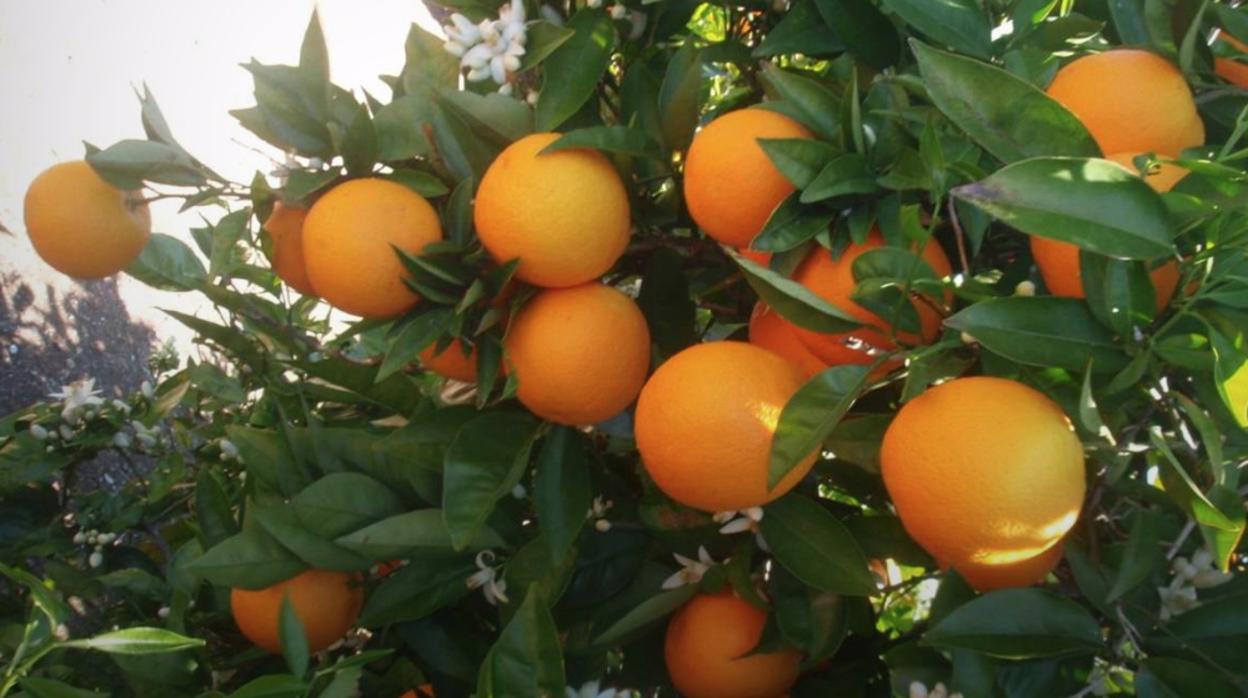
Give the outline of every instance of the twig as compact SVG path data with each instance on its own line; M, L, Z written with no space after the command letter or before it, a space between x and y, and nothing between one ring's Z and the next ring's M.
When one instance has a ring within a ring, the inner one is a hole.
M970 267L965 242L965 235L956 211L955 200L951 197L947 203L947 207L950 218L950 221L955 233L960 262L965 273L970 276Z

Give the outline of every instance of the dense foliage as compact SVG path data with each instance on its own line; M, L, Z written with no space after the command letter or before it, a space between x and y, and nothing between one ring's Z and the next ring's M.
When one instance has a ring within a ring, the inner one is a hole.
M1215 75L1214 62L1239 56L1216 30L1248 42L1248 13L1210 0L787 0L741 4L679 0L602 5L514 3L503 10L508 42L497 54L473 53L479 21L500 17L493 0L428 1L456 46L413 26L389 100L330 84L324 41L314 16L296 66L249 64L257 103L232 115L281 154L280 178L230 183L180 147L150 93L140 95L144 138L88 150L87 161L114 186L182 199L211 222L190 231L196 247L156 233L127 273L157 289L204 294L220 312L214 320L170 312L212 350L208 363L162 354L152 361L153 382L123 400L101 400L87 383L0 420L0 696L396 696L429 682L438 696L562 696L589 684L625 695L674 696L663 658L666 619L698 592L729 588L769 613L759 649L795 648L803 654L793 697L916 695L941 684L967 698L1082 695L1229 696L1248 695L1248 578L1241 570L1245 511L1240 472L1248 461L1248 92ZM564 134L551 148L594 148L609 156L626 185L633 227L627 250L604 279L635 298L648 323L654 367L696 342L741 337L758 298L803 329L841 332L858 322L788 278L812 249L844 250L876 228L889 244L854 262L855 300L891 321L898 348L875 369L835 365L808 381L780 414L768 477L776 483L819 443L819 461L794 490L757 511L711 515L669 500L641 468L629 411L584 430L540 420L515 400L516 375L500 370L507 322L534 293L484 252L473 227L474 190L496 155L517 138L550 130ZM880 478L879 443L895 411L939 381L977 374L1010 378L1046 393L1069 414L1087 455L1087 498L1056 569L1042 585L978 593L907 536ZM269 267L275 241L261 226L277 202L304 209L339 182L369 174L401 183L435 204L446 238L420 255L401 255L409 284L424 300L396 320L355 320L285 286ZM1144 47L1178 64L1194 91L1208 143L1170 155L1190 173L1164 195L1108 161L1081 122L1042 91L1070 58L1120 45ZM805 126L815 138L763 140L770 161L796 187L752 242L771 262L755 263L700 233L682 199L683 157L698 127L729 111L761 102ZM299 617L282 606L282 657L252 647L230 618L230 588L265 588L311 567L360 573L366 597L356 630L325 652L310 652ZM1078 245L1086 300L1049 295L1028 247L1028 233ZM476 348L476 387L422 370L418 355L456 340ZM81 486L78 468L106 450L132 461L143 475L100 490ZM1149 264L1161 258L1179 265L1175 298L1159 310ZM914 344L920 295L943 320L935 342ZM955 272L943 279L907 247L935 239Z

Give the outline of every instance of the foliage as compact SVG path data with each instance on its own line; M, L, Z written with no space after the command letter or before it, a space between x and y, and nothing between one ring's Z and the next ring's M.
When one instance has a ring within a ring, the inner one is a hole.
M287 158L281 182L230 183L180 147L150 93L140 95L145 140L124 140L87 157L104 178L223 215L191 232L196 248L158 234L127 273L159 289L205 294L221 313L215 321L169 312L215 352L216 363L164 361L156 383L116 403L45 401L0 420L1 695L395 696L428 681L440 696L557 696L592 681L649 695L674 695L660 655L664 620L693 593L663 583L703 546L711 557L693 583L770 605L763 646L793 645L806 657L793 696L909 696L911 683L944 684L968 697L1072 695L1227 696L1248 694L1248 575L1240 574L1245 514L1240 472L1248 461L1248 146L1248 94L1215 78L1208 37L1217 26L1248 42L1248 14L1219 1L815 0L743 4L665 0L600 8L565 2L527 7L527 47L502 86L479 74L459 88L456 63L437 38L413 26L389 102L331 84L318 20L310 22L297 66L250 65L257 103L232 115ZM739 531L665 498L640 468L627 413L586 431L539 422L514 402L515 381L498 371L506 311L526 301L525 291L500 301L515 266L491 267L471 227L474 184L505 144L535 130L560 130L559 148L594 147L609 155L629 186L635 235L607 282L639 293L659 362L695 341L739 336L758 296L800 327L841 332L848 320L786 277L816 245L839 251L877 225L891 245L935 239L958 257L953 278L936 281L897 256L854 268L863 302L953 292L938 342L899 350L908 366L883 377L840 366L811 379L782 414L768 477L775 483L816 443L825 447L812 475ZM1069 413L1086 448L1090 494L1059 569L1043 587L977 593L928 557L903 531L879 479L878 444L892 412L933 383L968 372L1009 377L1043 390ZM265 261L273 243L259 227L277 201L306 206L335 183L369 173L398 181L433 201L442 216L447 242L406 264L423 302L402 319L346 323L318 301L286 290ZM1148 47L1177 62L1194 85L1211 144L1181 154L1192 174L1163 196L1103 160L1083 126L1040 90L1067 55L1123 44ZM776 253L766 268L701 238L680 200L681 158L697 126L728 110L762 102L806 125L818 139L763 142L774 164L797 188L754 243ZM262 588L311 566L359 572L368 594L358 633L311 659L294 614L283 614L284 657L249 648L229 618L228 587ZM1014 292L1042 286L1020 230L1081 246L1086 277L1104 281L1085 301ZM455 338L478 348L479 384L470 391L420 369L416 356ZM74 487L77 466L104 451L137 461L145 473L108 491ZM1160 314L1129 290L1157 257L1180 262L1179 296ZM490 2L458 0L430 8L478 21L498 13Z

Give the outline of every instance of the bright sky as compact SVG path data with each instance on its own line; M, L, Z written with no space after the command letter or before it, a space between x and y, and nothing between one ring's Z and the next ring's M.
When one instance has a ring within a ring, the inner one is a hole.
M210 3L160 2L149 0L0 0L0 181L0 223L15 235L0 235L0 273L19 272L43 299L42 283L50 283L63 295L78 286L44 265L30 248L22 222L22 199L28 183L42 170L58 161L82 158L84 140L103 147L123 138L143 138L135 87L147 82L178 140L194 155L227 177L246 182L256 169L268 170L268 158L250 148L270 149L241 128L227 111L254 104L250 75L238 65L254 57L262 63L295 63L313 0L216 0ZM419 0L319 0L334 82L349 89L362 87L381 97L390 94L377 75L398 73L404 62L403 43L412 21L435 30L435 24ZM179 324L163 318L154 308L184 306L197 301L186 294L159 293L123 275L119 287L132 315L144 318L163 336L186 337ZM195 214L176 216L177 202L160 202L153 207L154 231L177 235L190 242L186 229L197 222Z

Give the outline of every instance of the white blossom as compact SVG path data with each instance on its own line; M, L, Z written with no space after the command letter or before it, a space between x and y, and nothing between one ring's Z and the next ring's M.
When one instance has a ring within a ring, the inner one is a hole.
M770 550L761 534L760 524L764 514L764 510L758 506L738 511L726 511L717 513L713 516L713 520L721 525L719 532L724 535L732 535L746 531L753 533L758 544L764 551Z
M613 20L621 20L628 16L628 7L620 3L615 3L609 9L609 13Z
M539 9L539 13L544 20L557 26L563 26L564 21L562 16L559 11L549 4L542 4Z
M145 398L151 400L154 396L154 387L150 381L144 380L140 385L140 392Z
M1024 297L1033 297L1036 293L1036 287L1035 283L1029 280L1023 280L1018 283L1015 288L1014 295Z
M88 563L91 568L99 568L103 563L103 555L98 549L90 554L88 559Z
M29 427L29 431L32 437L39 441L43 441L47 439L49 435L48 429L38 424L33 424Z
M961 692L950 693L943 683L938 683L929 690L923 683L915 681L910 684L909 691L909 698L962 698Z
M113 407L120 412L125 415L129 415L131 408L129 404L125 402L120 400L114 399L112 402Z
M63 400L63 411L75 411L82 408L103 404L103 399L99 397L100 391L95 390L95 378L89 378L62 386L60 391L49 394L49 397Z
M673 554L681 569L665 580L662 585L662 589L673 589L698 583L709 569L717 563L710 555L704 546L699 546L697 560L691 559L679 554Z
M492 565L495 559L494 554L487 550L479 552L476 558L477 571L468 577L465 583L470 590L481 588L485 599L492 605L504 604L509 603L509 599L506 595L506 580L498 578L498 569Z
M587 0L586 5L591 8L598 8L602 6L603 0Z
M170 616L171 611L170 607L166 606L161 606L157 612L158 617L162 619L166 619Z
M63 424L59 426L58 431L59 435L66 441L71 440L74 436L74 431L67 425Z
M501 87L509 85L511 76L521 68L520 56L524 56L527 37L526 14L522 0L511 0L510 4L501 7L497 19L488 18L474 25L461 14L452 15L452 23L443 28L449 40L443 46L447 52L460 58L460 68L468 71L466 77L469 81L479 82L491 79ZM504 94L510 94L510 90L499 89Z
M536 106L537 103L540 96L539 92L535 90L532 90L527 93L525 97L525 101L531 106Z
M134 420L129 423L135 433L135 437L141 445L149 448L155 446L158 439L159 433L156 428L150 428L136 420Z
M87 540L87 536L85 532L79 531L73 536L72 541L74 544L79 545L85 544Z
M124 432L118 432L113 435L112 440L113 445L119 448L128 448L131 446L132 442L130 435Z
M591 681L584 684L578 689L571 687L566 687L566 698L624 698L628 695L629 691L610 688L601 689L598 681Z
M518 483L512 488L511 493L512 497L519 500L524 499L527 495L527 490L523 484L524 483Z
M219 439L219 447L223 456L227 456L231 458L239 458L239 452L236 445L226 439Z

